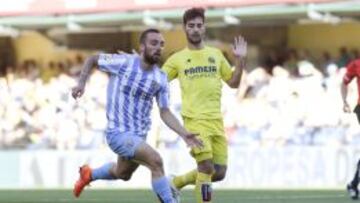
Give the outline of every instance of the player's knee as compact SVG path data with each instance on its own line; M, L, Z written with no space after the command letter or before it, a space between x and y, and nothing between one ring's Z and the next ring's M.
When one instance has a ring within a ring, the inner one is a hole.
M206 161L199 162L198 165L198 171L206 174L214 174L215 170L213 165L211 161L209 160L204 160Z
M215 167L215 172L212 178L213 183L214 182L223 180L225 178L227 169L226 167L218 167L216 164Z
M153 156L151 161L151 165L150 163L152 171L158 172L162 172L163 170L163 163L162 159L159 154L157 154Z

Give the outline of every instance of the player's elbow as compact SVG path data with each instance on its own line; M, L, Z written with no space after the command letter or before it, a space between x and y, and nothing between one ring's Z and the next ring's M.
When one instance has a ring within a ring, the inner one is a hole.
M97 65L97 62L99 58L99 55L93 55L89 56L86 60L86 63L91 64L93 66Z
M341 84L341 91L346 91L347 89L348 83L345 81L344 80Z
M238 88L240 84L240 81L228 81L228 86L232 88Z
M162 120L166 119L168 114L170 113L170 110L167 108L161 108L160 111L160 116Z

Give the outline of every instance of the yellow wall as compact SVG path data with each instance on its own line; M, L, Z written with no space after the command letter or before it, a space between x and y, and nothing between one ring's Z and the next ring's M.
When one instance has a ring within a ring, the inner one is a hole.
M74 60L78 54L83 56L89 54L90 52L79 50L70 50L65 48L61 48L57 47L55 43L42 34L35 31L27 31L22 33L20 37L14 39L14 44L17 64L21 64L28 59L34 59L42 68L46 68L50 61L59 62L64 62L68 59Z
M339 25L320 24L298 25L293 25L289 27L289 34L288 43L289 47L298 49L302 49L306 48L310 50L312 54L318 57L326 50L330 52L333 57L338 57L338 52L339 48L344 46L350 49L356 48L360 50L360 23L344 23Z
M167 56L173 52L176 51L183 49L187 44L186 37L183 31L181 30L177 30L173 31L169 31L165 33L164 32L165 41L166 39L165 46L165 56Z
M15 54L16 54L17 62L18 64L28 59L34 59L41 65L45 65L48 61L53 60L56 58L55 51L55 46L53 42L44 36L37 32L33 31L26 31L28 32L23 32L20 37L14 40Z
M163 56L166 57L170 54L175 51L177 51L185 47L186 45L186 38L182 30L174 30L170 31L162 31L162 33L165 39L165 47ZM140 33L133 33L132 36L132 45L138 49L139 39Z

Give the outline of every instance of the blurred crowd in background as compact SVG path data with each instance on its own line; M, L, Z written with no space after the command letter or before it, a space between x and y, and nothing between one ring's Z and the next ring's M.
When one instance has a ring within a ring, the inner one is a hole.
M230 89L224 83L222 103L222 108L226 133L230 145L265 146L310 145L351 145L360 143L360 132L355 115L343 113L340 87L345 70L344 66L351 60L359 57L358 49L349 51L345 48L341 48L339 56L334 57L325 51L322 58L311 57L311 52L291 50L282 55L270 54L259 67L248 67L245 72L239 89ZM104 135L106 124L106 118L105 114L107 75L95 70L89 80L84 96L77 101L71 98L71 89L76 83L83 61L83 57L79 56L72 61L60 62L50 62L46 68L40 67L32 60L27 61L18 68L8 68L6 75L0 76L0 149L97 149L106 146ZM154 112L153 132L157 146L174 147L181 145L180 139L162 124ZM180 90L176 83L172 81L171 90L172 109L179 116L181 108ZM357 98L356 84L352 82L349 88L349 102L355 105Z

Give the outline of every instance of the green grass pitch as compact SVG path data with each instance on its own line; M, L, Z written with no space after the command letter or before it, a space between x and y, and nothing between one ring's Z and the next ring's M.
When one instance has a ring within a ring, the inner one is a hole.
M84 191L81 197L77 199L73 197L70 190L39 190L0 190L0 203L157 203L158 201L150 190L102 190L88 189ZM355 202L350 200L344 190L215 190L213 201L213 203L338 203ZM182 192L182 203L195 203L194 196L192 190L186 190Z

